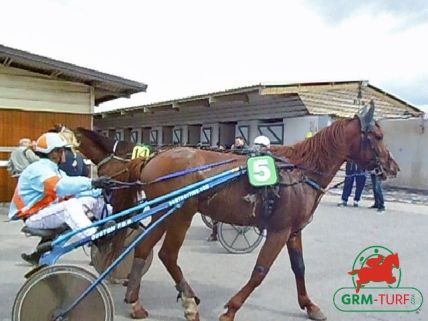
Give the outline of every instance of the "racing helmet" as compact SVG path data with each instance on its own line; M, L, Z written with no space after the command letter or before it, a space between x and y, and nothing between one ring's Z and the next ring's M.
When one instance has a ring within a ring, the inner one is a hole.
M42 153L44 154L48 154L57 148L61 148L65 147L68 143L57 133L53 133L49 132L42 135L37 139L36 146L36 152Z
M305 138L308 139L313 137L313 135L312 131L308 131L305 135Z
M254 145L259 145L270 148L270 140L267 136L261 135L262 136L257 136L254 141Z

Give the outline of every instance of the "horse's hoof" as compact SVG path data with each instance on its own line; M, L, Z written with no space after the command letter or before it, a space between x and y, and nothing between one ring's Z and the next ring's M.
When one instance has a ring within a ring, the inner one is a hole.
M149 314L148 313L142 306L138 301L132 306L132 308L131 317L134 319L142 319L147 318Z
M195 315L194 321L200 321L199 312Z
M197 306L195 298L183 298L182 301L182 305L184 309L184 314L187 321L197 321L201 320L199 318L198 306Z
M323 313L320 308L316 308L318 309L308 310L307 312L309 319L318 321L322 321L327 320L327 318Z
M131 317L134 319L144 319L148 317L148 312L146 310L142 309L140 310L138 310L131 312Z

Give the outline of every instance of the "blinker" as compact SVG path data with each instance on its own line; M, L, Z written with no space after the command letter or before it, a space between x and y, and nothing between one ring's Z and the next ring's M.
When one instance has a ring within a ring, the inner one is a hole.
M359 118L360 121L361 131L366 134L372 130L375 126L375 122L374 115L375 105L373 100L371 100L369 104L363 107L355 116Z

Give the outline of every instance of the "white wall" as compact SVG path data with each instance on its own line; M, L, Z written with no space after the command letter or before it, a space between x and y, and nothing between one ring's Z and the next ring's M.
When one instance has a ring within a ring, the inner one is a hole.
M419 189L428 189L428 120L419 119L382 120L380 123L384 132L384 139L395 159L399 163L400 169L397 178L388 180L385 183L386 185Z
M325 115L321 116L308 116L293 118L284 118L284 145L292 145L296 143L305 139L306 133L310 131L314 134L323 128L330 125L331 121L330 116Z
M60 80L46 76L14 68L7 67L0 65L0 108L53 112L70 113L89 114L93 112L94 100L94 90L88 85Z

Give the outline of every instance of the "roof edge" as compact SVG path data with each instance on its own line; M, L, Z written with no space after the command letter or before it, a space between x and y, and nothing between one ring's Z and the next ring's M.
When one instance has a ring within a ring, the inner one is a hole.
M3 53L13 59L21 59L26 60L33 61L51 68L60 69L86 76L93 78L99 81L107 81L125 86L131 87L135 90L144 91L147 89L147 85L143 83L127 79L117 76L101 72L96 70L78 66L74 64L68 63L43 56L35 54L25 51L13 48L8 47L0 44L0 53Z
M377 87L372 85L366 80L351 80L347 81L335 81L315 82L280 84L260 83L255 85L233 88L228 90L213 92L205 94L196 95L175 99L162 101L141 105L134 106L106 111L93 113L95 116L129 112L153 108L171 105L171 109L172 109L181 103L200 100L209 100L214 97L248 93L257 91L262 94L273 95L277 95L285 93L290 93L299 94L299 88L303 89L308 87L339 86L364 86L376 91L389 98L395 100L401 104L414 110L415 114L423 115L421 114L425 113L418 108L393 95L386 92ZM280 89L283 88L284 92L280 91L270 90L276 88Z

